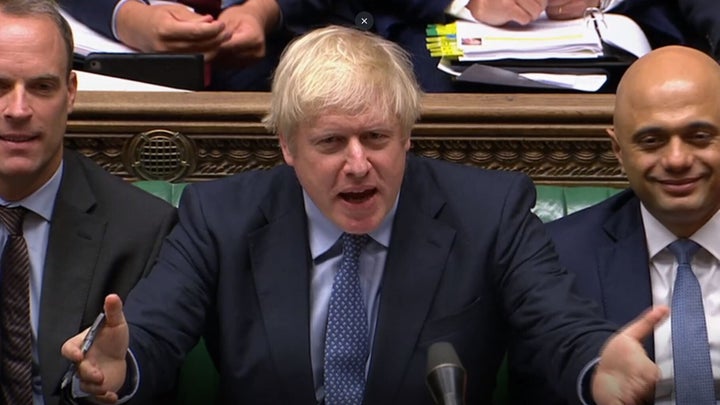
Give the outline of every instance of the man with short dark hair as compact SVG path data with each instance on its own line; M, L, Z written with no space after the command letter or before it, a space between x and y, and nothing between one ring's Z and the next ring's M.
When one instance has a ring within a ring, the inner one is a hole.
M4 253L0 262L0 285L8 287L0 289L0 390L2 403L48 405L60 403L57 388L68 364L59 353L62 342L90 324L102 309L104 296L110 292L125 295L135 283L149 271L162 240L176 220L174 209L168 204L122 181L76 152L62 149L68 114L72 109L77 92L77 78L71 67L73 48L72 32L52 1L40 0L0 0L0 220L0 243ZM24 247L14 250L16 243Z

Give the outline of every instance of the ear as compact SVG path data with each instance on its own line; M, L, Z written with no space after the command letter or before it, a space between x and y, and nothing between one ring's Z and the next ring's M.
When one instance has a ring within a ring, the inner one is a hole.
M278 134L278 137L283 157L286 163L290 166L294 166L294 158L286 135L282 134Z
M615 156L622 166L623 164L621 152L621 148L619 143L617 137L614 127L606 128L606 132L610 138L612 150Z
M404 147L404 149L406 152L409 151L409 150L411 146L410 134L409 133L406 137Z
M73 110L73 108L77 93L77 76L75 72L71 71L68 77L67 87L68 95L67 113L70 114Z

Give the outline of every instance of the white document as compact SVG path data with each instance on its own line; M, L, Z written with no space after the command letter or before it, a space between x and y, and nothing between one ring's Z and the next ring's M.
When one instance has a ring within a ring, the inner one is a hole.
M95 52L126 53L133 53L137 51L113 39L108 38L96 32L74 18L68 13L61 9L60 11L63 16L69 23L72 30L75 44L74 52L81 55L86 56L90 53Z
M520 73L519 75L528 79L547 84L553 85L564 88L578 90L588 92L594 92L600 89L604 85L607 80L607 75L601 74L574 75L562 74L533 73Z
M525 26L514 24L508 24L501 27L496 27L477 22L457 21L457 32L456 36L457 46L465 54L458 59L461 61L475 61L505 59L513 58L524 59L571 58L590 58L602 56L602 45L600 37L592 24L583 18L565 21L558 21L550 20L543 15L539 19Z
M151 92L187 92L187 90L173 88L114 77L76 70L75 72L78 78L78 91L128 91Z
M603 55L603 42L629 52L638 57L648 53L651 49L648 41L640 27L631 19L623 15L608 13L603 14L598 11L585 17L566 21L550 20L544 13L535 21L525 26L512 23L499 27L492 26L478 22L456 21L456 47L464 52L464 56L459 57L459 61L482 61L504 59L595 58Z
M623 49L629 52L639 58L651 51L651 47L643 31L633 20L626 16L617 14L604 13L598 22L598 29L601 35L603 41L618 48Z

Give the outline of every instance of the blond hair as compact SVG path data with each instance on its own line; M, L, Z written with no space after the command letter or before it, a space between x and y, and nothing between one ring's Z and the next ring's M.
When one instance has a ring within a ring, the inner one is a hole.
M350 28L335 26L329 26L308 33L292 42L284 52L273 78L270 110L264 121L269 130L292 142L293 133L299 124L312 121L326 111L347 114L359 114L371 110L385 112L387 119L396 119L404 134L409 134L420 113L421 91L415 77L408 54L396 44L373 34Z

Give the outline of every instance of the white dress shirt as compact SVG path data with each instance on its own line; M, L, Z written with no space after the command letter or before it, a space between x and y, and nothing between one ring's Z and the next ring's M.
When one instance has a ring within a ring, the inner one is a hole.
M720 261L720 210L707 223L689 238L702 246L695 255L691 263L693 271L697 278L701 287L709 342L713 374L716 382L716 394L718 390L718 380L720 376L720 273L718 269ZM641 205L641 210L649 257L653 305L671 305L673 289L676 275L677 262L673 254L667 249L667 245L673 242L678 238L649 213L645 207ZM661 371L661 379L656 388L656 405L675 405L674 391L672 346L671 331L671 315L654 330L655 360Z

